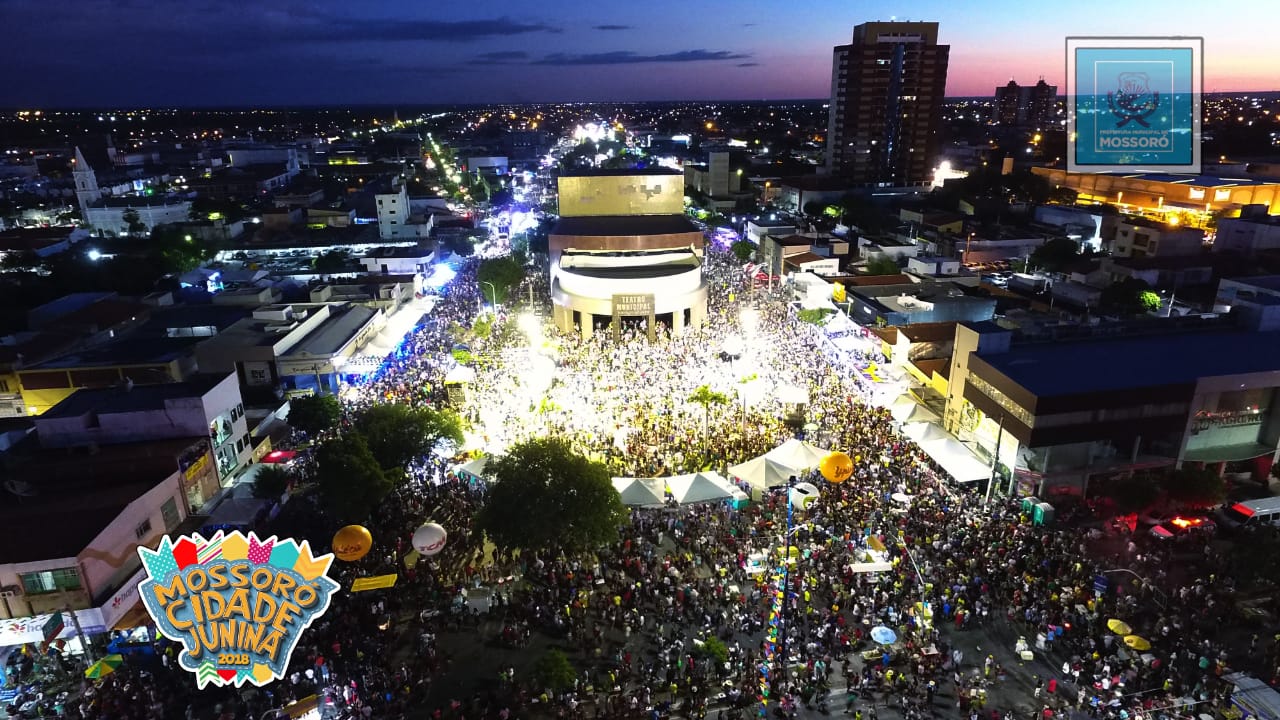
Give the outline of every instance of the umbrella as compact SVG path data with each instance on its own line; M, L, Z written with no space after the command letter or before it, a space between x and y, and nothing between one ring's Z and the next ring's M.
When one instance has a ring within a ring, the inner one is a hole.
M904 493L897 492L891 495L892 500L906 504L910 504L912 497Z
M893 643L897 640L896 633L890 628L883 626L877 626L872 629L870 635L875 642L882 645L888 645Z
M1112 618L1107 621L1107 628L1116 634L1124 636L1132 634L1132 629L1128 624L1121 620Z
M1151 649L1151 645L1149 641L1137 635L1126 635L1123 639L1124 644L1135 651L1143 652Z
M85 677L92 679L98 679L115 671L124 661L122 655L118 654L112 654L106 656L93 664L85 671Z

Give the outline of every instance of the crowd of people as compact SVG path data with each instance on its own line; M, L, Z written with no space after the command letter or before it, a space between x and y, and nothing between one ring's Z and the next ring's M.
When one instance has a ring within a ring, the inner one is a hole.
M254 692L195 692L192 679L173 663L174 646L160 642L158 664L143 669L128 666L87 688L63 713L81 718L254 717L314 693L325 712L384 718L670 717L795 715L805 706L858 718L1011 718L1192 716L1222 701L1223 676L1245 659L1221 639L1229 586L1206 577L1164 577L1168 549L1106 546L1073 527L1034 527L1011 500L992 501L953 487L924 453L899 433L887 412L866 402L868 388L857 368L876 359L873 349L842 355L825 349L818 326L801 320L779 291L751 289L727 252L705 258L711 297L707 326L649 344L643 328L630 327L619 344L603 332L586 339L542 328L542 340L511 331L516 319L500 317L483 336L470 332L483 305L472 264L465 265L420 327L369 381L344 394L350 410L387 401L434 407L461 402L476 446L493 451L541 434L557 434L620 475L649 477L730 465L767 451L796 433L857 459L852 478L838 485L817 479L821 497L790 519L785 488L765 492L744 508L720 504L635 510L615 541L591 556L496 553L471 526L484 497L484 483L453 475L451 462L432 456L418 464L367 523L378 543L368 558L337 571L346 588L355 576L396 572L401 580L389 591L337 594L328 613L305 633L286 680ZM331 529L313 498L288 504L271 530L320 542ZM571 650L575 678L563 687L546 687L528 662L553 644ZM427 518L447 527L450 542L441 556L419 560L410 550L411 532ZM492 677L453 661L467 647L483 644L505 665ZM463 398L451 397L446 381L462 349L476 370ZM1096 594L1094 580L1116 561L1152 583L1118 582ZM1154 645L1149 652L1131 651L1106 624L1122 618ZM538 356L554 357L554 381L520 393ZM809 400L805 424L786 420L796 407L773 388L800 388ZM963 634L977 629L1003 645L981 656L964 650ZM870 550L888 554L892 569L862 573L854 564ZM702 385L731 399L707 406L690 399ZM483 587L489 600L482 611L463 593ZM764 393L747 392L752 375L769 383ZM741 336L742 353L725 353L731 335ZM889 629L894 640L872 639L874 628Z

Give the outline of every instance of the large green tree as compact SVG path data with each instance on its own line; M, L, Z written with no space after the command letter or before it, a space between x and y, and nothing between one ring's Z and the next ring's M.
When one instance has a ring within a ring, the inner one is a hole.
M1068 238L1058 238L1047 241L1030 254L1030 265L1051 272L1059 272L1079 256L1079 246L1075 241Z
M362 435L351 433L327 441L318 447L315 454L316 474L320 494L326 508L337 518L344 521L358 521L367 518L392 488L393 482L382 469Z
M1099 301L1101 311L1124 316L1131 316L1156 311L1160 306L1160 297L1152 291L1149 284L1142 280L1130 277L1114 283L1103 289Z
M886 255L877 255L866 262L865 266L867 274L879 276L888 275L895 275L901 273L901 269L893 258Z
M572 687L576 676L576 672L568 658L561 650L551 648L536 663L534 669L534 678L542 685L557 693Z
M287 423L294 428L310 435L315 435L336 426L341 417L342 408L337 398L331 395L314 395L291 398Z
M688 398L689 402L701 405L703 409L704 419L704 425L703 440L704 444L708 441L710 408L712 405L723 406L729 403L729 398L725 393L713 390L709 386L704 384L696 388Z
M740 262L747 262L754 256L756 249L756 245L748 240L743 239L734 242L731 246L731 250Z
M255 497L266 500L279 500L283 494L287 491L292 480L292 474L286 469L280 465L269 464L259 467L254 477L252 490Z
M1220 503L1225 499L1226 493L1225 479L1216 472L1207 469L1186 467L1169 471L1160 478L1160 484L1170 501L1184 505L1202 508L1211 507Z
M505 302L509 294L517 287L524 278L524 268L514 259L510 257L500 257L483 260L478 267L476 273L476 278L482 293L486 299L492 300L494 294L498 303Z
M604 464L589 459L573 450L567 441L559 438L540 438L513 445L505 455L492 458L487 467L494 481L476 523L496 546L507 549L556 549L570 552L589 551L613 540L628 515L611 481L611 473Z
M355 418L355 430L364 437L370 450L382 468L389 471L406 466L409 462L430 452L439 441L447 439L460 444L463 440L461 423L457 415L447 410L435 410L427 408L413 408L400 404L381 404L370 406Z

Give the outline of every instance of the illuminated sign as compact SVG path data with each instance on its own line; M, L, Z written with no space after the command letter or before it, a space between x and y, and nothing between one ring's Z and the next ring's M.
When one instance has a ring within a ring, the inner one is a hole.
M1066 39L1068 98L1068 171L1085 172L1117 168L1163 172L1200 173L1201 167L1202 38L1127 38L1079 37Z
M261 541L252 531L246 536L237 531L224 535L221 531L208 540L198 534L180 537L175 543L166 535L156 550L138 548L147 574L139 587L141 599L162 635L183 645L178 665L196 675L197 687L253 684L258 687L283 677L301 632L328 609L331 596L340 586L326 576L334 555L313 556L308 543L273 537Z
M619 341L621 333L621 320L625 317L639 317L645 320L648 337L651 343L655 338L655 300L653 294L614 294L612 298L613 317L612 328L614 340Z
M559 215L563 217L621 215L678 214L684 212L684 179L682 174L640 174L636 175L605 175L563 176L558 179Z

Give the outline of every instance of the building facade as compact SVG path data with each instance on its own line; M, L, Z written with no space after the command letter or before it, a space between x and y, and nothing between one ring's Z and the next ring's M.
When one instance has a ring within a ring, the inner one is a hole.
M1012 78L1007 85L996 88L993 105L992 122L1004 126L1044 127L1056 119L1057 107L1057 86L1048 85L1042 77L1035 86L1021 86Z
M902 187L930 183L933 171L932 165L937 147L936 129L945 90L949 46L938 44L938 24L933 22L870 22L855 26L851 44L834 47L828 129L827 171L860 186Z
M587 336L608 326L617 332L626 322L645 326L651 335L660 323L678 335L686 327L702 325L706 317L707 285L702 273L703 233L684 216L684 174L677 171L611 171L564 175L558 179L560 219L550 233L551 289L555 324L563 331L577 331Z

